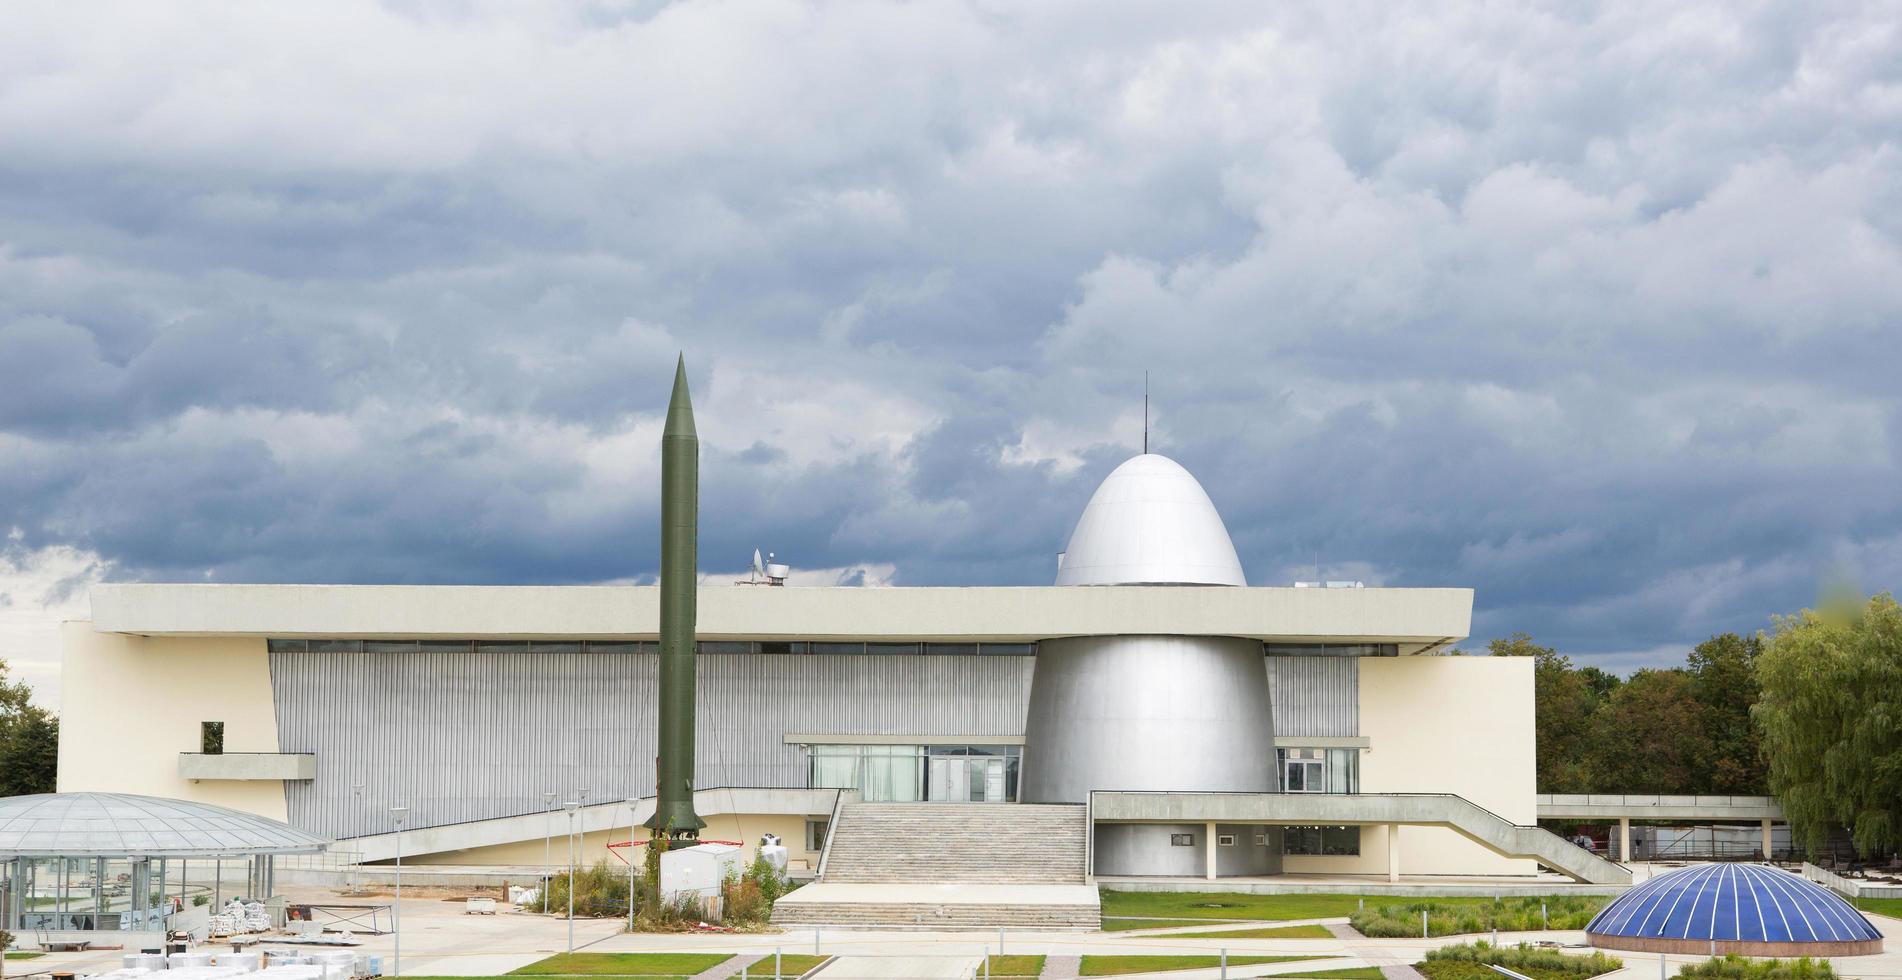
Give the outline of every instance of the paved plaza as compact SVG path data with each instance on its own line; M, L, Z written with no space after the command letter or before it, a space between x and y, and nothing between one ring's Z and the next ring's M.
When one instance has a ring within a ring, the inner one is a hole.
M619 920L579 920L574 923L574 947L586 952L691 952L744 954L746 964L768 964L775 949L787 954L817 952L837 957L820 976L821 980L868 980L872 977L966 976L986 953L1048 956L1044 976L1073 975L1077 956L1109 954L1214 954L1226 949L1232 956L1301 955L1318 959L1229 967L1228 976L1236 978L1290 975L1360 966L1402 967L1420 960L1429 948L1490 936L1376 940L1347 936L1307 939L1172 938L1163 934L1185 932L1182 926L1108 933L981 931L963 932L800 930L754 934L626 934ZM402 905L404 974L410 976L499 976L568 949L567 921L523 912L484 916L465 915L461 900L439 895L416 896L407 891ZM1902 978L1902 920L1870 916L1888 939L1890 950L1879 955L1835 958L1834 966L1843 977ZM121 951L50 955L8 964L8 977L57 972L98 972L118 966ZM1629 964L1618 980L1648 980L1659 975L1658 954L1608 952ZM1198 932L1242 931L1268 925L1345 924L1343 917L1266 923L1212 923L1192 929ZM1501 943L1548 941L1582 944L1580 931L1500 933ZM364 950L383 957L386 970L393 966L394 940L391 936L361 936ZM292 901L388 901L388 897L343 899L324 889L293 889ZM1185 980L1213 980L1220 971L1199 969L1148 975ZM1703 957L1673 955L1665 958L1668 974ZM734 960L717 976L738 975Z

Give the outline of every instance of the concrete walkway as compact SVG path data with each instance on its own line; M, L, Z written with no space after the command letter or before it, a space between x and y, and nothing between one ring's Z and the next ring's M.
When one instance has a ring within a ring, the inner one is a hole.
M814 975L815 980L969 980L983 962L978 956L912 956L896 957L874 956L845 956L836 959Z

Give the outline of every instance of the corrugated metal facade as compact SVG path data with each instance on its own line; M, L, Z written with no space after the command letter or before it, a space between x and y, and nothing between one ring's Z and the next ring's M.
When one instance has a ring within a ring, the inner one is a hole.
M653 655L488 653L271 653L270 657L281 751L315 753L317 778L285 783L291 824L332 839L389 830L388 807L399 802L410 806L408 827L424 827L540 811L545 790L567 799L585 785L591 802L652 795L655 742L654 699L658 658ZM808 778L801 750L782 741L787 733L1021 736L1035 658L1007 656L804 656L712 655L698 657L697 786L804 787Z
M1358 657L1293 657L1271 656L1266 658L1277 736L1314 736L1333 737L1358 735Z

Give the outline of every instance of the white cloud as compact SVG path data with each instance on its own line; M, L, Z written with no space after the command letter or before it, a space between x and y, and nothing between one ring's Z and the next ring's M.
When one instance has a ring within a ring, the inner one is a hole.
M111 567L97 556L63 545L31 550L20 547L17 529L0 546L0 659L6 662L12 679L26 681L33 691L35 702L57 712L60 692L60 623L69 620L89 618L88 586L104 577Z

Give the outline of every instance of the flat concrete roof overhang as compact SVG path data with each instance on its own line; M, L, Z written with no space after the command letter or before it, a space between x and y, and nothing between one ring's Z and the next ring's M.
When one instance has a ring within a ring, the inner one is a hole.
M1469 635L1473 592L1469 589L1321 589L1185 586L831 588L704 586L698 593L698 636L707 640L814 639L1027 642L1062 636L1145 634L1235 636L1282 642L1396 643L1405 654L1438 647ZM659 588L649 586L396 586L181 584L104 584L91 588L92 622L97 631L156 636L220 636L378 638L651 639L658 636Z
M1784 814L1779 801L1769 796L1640 795L1626 794L1541 794L1536 797L1539 819L1613 820L1617 819L1737 821L1784 820Z

